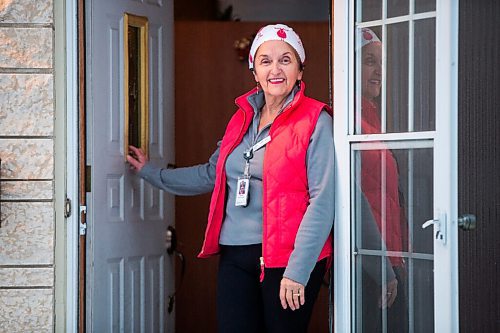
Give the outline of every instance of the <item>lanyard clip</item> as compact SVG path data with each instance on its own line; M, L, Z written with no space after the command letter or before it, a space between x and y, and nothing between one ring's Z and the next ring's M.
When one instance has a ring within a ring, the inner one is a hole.
M244 155L244 159L248 162L253 158L253 148L248 149L250 150L245 151L243 155Z

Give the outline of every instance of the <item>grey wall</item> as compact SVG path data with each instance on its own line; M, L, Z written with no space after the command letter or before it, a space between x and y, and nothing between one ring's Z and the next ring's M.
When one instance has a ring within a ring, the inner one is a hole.
M459 134L459 214L470 213L477 215L478 229L470 232L460 232L459 252L460 276L460 332L500 332L500 284L497 279L500 274L500 92L500 27L498 23L500 12L500 2L496 0L461 0L459 4Z

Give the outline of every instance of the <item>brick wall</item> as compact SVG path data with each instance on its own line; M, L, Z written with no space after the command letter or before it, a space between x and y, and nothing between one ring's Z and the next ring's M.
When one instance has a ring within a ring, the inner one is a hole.
M54 194L54 158L53 154L54 106L53 46L54 42L53 0L0 0L0 138L1 178L0 277L0 332L53 332L54 312Z

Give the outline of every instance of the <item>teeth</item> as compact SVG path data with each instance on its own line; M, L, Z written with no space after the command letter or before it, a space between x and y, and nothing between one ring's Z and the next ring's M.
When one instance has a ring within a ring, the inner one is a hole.
M282 82L285 80L283 79L271 79L268 81L273 82Z

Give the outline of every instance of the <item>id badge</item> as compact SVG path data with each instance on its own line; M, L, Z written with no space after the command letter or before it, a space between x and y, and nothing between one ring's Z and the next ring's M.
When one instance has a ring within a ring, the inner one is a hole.
M236 189L237 189L236 193L235 206L241 206L246 207L248 203L249 195L249 185L250 177L244 176L242 177L238 177L237 185Z

